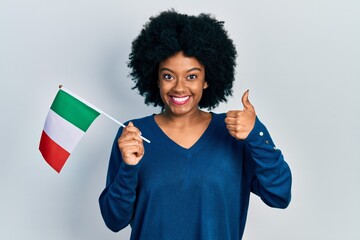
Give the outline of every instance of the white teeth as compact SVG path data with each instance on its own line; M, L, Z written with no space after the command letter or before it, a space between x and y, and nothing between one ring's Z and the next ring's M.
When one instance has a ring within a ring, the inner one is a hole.
M173 97L174 100L179 101L184 101L189 98L188 97L188 96L180 98L177 97Z
M189 99L189 96L185 96L187 97L172 97L175 102L184 102Z

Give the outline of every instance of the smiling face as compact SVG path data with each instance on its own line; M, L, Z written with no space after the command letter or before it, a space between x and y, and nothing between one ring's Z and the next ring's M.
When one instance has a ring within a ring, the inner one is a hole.
M160 91L160 95L164 104L165 113L176 115L184 115L193 113L199 111L198 105L201 99L203 91L209 86L205 81L205 68L196 58L185 56L182 51L181 51L159 63L158 76L158 80Z

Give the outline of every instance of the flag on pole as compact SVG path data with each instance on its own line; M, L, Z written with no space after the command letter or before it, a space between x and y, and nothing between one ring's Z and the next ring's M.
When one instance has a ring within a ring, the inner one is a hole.
M101 113L101 111L83 101L71 94L66 90L60 87L60 88L51 106L46 119L40 140L39 149L46 162L55 170L59 173L73 150L77 144L93 122Z
M86 101L63 87L60 85L59 90L51 106L48 114L46 118L39 145L39 149L46 162L55 170L59 173L73 150L77 144L93 122L101 113L122 127L126 127L123 123L119 122L109 115ZM140 136L146 143L151 143L146 137Z

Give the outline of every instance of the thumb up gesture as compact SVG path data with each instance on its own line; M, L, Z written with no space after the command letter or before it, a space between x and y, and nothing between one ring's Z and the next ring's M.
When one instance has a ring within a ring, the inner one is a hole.
M253 106L248 99L249 91L248 89L243 95L242 98L243 110L234 110L227 112L225 120L226 126L229 131L230 135L237 139L238 140L243 140L247 138L253 128L255 124L256 116L255 110Z

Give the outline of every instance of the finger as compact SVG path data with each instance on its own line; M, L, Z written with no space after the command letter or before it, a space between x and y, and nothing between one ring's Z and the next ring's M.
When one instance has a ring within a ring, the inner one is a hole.
M119 144L121 144L122 147L134 146L141 145L143 144L140 138L140 140L138 139L130 138L128 139L119 139L118 145Z
M139 156L143 155L144 151L143 147L140 145L132 145L134 146L129 146L125 148L124 148L122 152L125 157L130 157L128 156L134 155L138 157Z
M225 120L226 125L236 125L237 121L237 118L235 117L226 117Z
M230 110L232 111L228 111L226 114L226 117L229 118L236 118L238 115L239 110Z
M125 127L125 130L130 132L134 132L138 134L140 134L140 130L134 126L132 122L129 122L128 126Z
M245 91L245 92L242 97L242 103L244 107L244 110L254 110L254 108L252 104L250 102L248 98L249 94L249 90Z
M137 136L136 139L137 139L141 138L141 134L139 129L137 128L130 122L123 130L121 135L120 137L121 139L125 139L134 138L136 135L140 137L138 138Z
M237 130L237 126L235 125L226 125L226 128L230 131L236 131Z
M236 131L229 131L230 135L237 139L236 135Z
M118 144L137 143L141 143L141 145L143 141L139 135L135 133L129 132L131 133L126 133L122 134L118 140Z
M130 140L132 141L127 141L119 143L119 148L121 152L124 159L126 158L127 159L132 156L140 157L141 156L144 154L144 148L143 143L135 140Z

